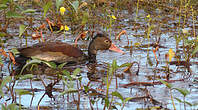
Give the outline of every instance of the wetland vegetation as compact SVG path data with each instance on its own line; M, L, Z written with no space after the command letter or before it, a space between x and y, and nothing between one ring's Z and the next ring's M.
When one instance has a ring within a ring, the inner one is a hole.
M178 110L182 109L186 110L193 109L198 109L198 89L198 39L196 31L198 27L198 1L196 0L0 0L0 7L0 73L0 102L2 110L34 109L43 110L47 109L56 110L72 109L76 110L109 110L113 109L122 110ZM68 65L65 63L59 64L52 62L45 61L34 58L30 59L21 66L15 61L18 54L17 48L26 47L33 45L40 42L59 41L66 42L78 47L86 53L89 41L99 32L103 32L108 33L109 39L126 53L124 54L116 53L109 51L99 51L97 57L97 63L91 64L88 63L76 65Z

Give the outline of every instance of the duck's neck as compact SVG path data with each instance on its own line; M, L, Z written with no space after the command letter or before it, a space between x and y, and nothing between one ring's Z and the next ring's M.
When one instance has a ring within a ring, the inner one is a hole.
M94 44L93 46L93 42L90 42L88 49L88 54L89 62L91 63L95 63L96 62L96 58L97 50L96 51Z

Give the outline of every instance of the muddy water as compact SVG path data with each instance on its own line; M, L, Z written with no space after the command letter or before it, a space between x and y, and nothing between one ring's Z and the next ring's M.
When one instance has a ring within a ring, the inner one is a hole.
M63 109L73 110L77 109L76 103L78 99L80 102L79 106L81 110L91 109L90 104L91 98L96 103L92 105L94 109L103 109L104 105L104 101L102 99L106 93L106 85L101 83L106 77L107 63L112 63L113 60L116 60L118 65L126 63L137 62L139 63L139 71L138 75L134 74L138 71L138 66L134 65L130 70L131 74L124 72L124 68L119 68L115 73L117 77L114 76L110 86L109 93L116 91L118 91L124 98L131 97L135 98L126 103L124 109L129 110L158 106L169 109L174 109L171 98L170 91L165 85L161 84L149 86L139 85L132 85L125 87L122 86L131 82L153 82L158 81L157 78L165 80L166 72L164 67L167 67L166 62L165 55L171 47L176 53L176 39L172 36L178 35L178 33L181 29L177 29L178 17L169 13L161 12L157 9L151 14L152 22L149 23L153 26L151 32L149 41L145 36L146 31L148 28L148 20L145 19L148 14L144 9L139 9L139 13L137 18L135 13L129 13L128 10L123 10L119 12L119 19L113 26L112 30L114 31L110 37L115 44L125 52L123 55L109 51L102 51L98 52L97 59L98 63L96 75L91 77L96 77L96 80L91 79L88 74L89 70L87 65L72 66L73 69L80 67L82 79L81 85L85 86L89 84L90 89L96 90L101 95L91 95L84 92L83 88L77 87L78 81L74 80L74 88L79 90L79 94L75 93L65 94L64 96L60 96L64 89L69 89L63 85L63 80L61 80L54 85L52 90L53 98L45 94L45 86L55 82L56 77L46 74L39 75L34 75L33 81L28 80L16 81L15 89L23 89L31 91L31 84L34 91L34 96L26 95L21 96L21 103L25 109L37 109L38 103L41 110L42 109L52 109L65 110ZM171 84L176 88L184 88L191 92L186 96L185 100L191 103L197 103L198 99L197 90L197 77L198 69L197 63L198 59L196 57L191 59L192 64L190 67L192 75L188 76L189 73L184 66L168 65L171 72L170 80L176 80L185 79L182 81L176 81ZM14 37L5 43L6 51L14 47L20 47L20 38ZM147 52L147 45L150 44L155 43L157 38L160 38L159 45L164 47L159 49L156 53L159 64L156 66L157 61L152 50L152 46L149 47ZM72 44L75 38L69 31L65 36L61 35L55 39ZM6 103L8 104L12 103L10 97L12 96L6 92L6 96L0 100L0 103ZM120 41L114 39L114 36L118 34L122 29L127 31L127 35L122 35ZM182 94L175 90L172 90L172 96L183 100ZM86 53L86 48L89 41L79 41L79 46L83 48ZM2 72L3 76L9 75L7 67L8 63L5 63ZM183 109L183 104L174 99L174 102L177 109ZM28 38L28 46L38 42ZM186 104L186 109L197 109L196 105L192 107ZM146 46L138 47L134 46L134 43L139 43ZM185 60L182 53L180 51L181 59ZM120 99L114 97L116 101L121 103ZM44 34L44 38L48 36L49 32ZM16 100L19 104L19 98L17 94ZM25 39L22 40L22 45L25 45ZM120 105L116 105L117 109L121 109ZM11 33L15 33L16 30L12 30ZM125 48L130 45L133 48ZM177 59L173 57L173 61L177 61ZM41 77L46 85L41 81ZM115 27L123 27L120 29ZM182 51L182 47L178 49ZM189 27L193 25L190 23ZM181 46L182 42L178 45ZM190 18L188 22L191 22ZM192 31L192 28L188 29ZM128 45L128 41L131 43ZM111 94L109 100L112 97ZM185 77L189 78L184 79Z

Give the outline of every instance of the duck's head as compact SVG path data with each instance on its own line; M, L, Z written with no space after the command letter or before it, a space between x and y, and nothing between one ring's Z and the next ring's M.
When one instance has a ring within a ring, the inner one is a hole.
M111 40L107 37L107 35L99 33L92 39L92 40L89 45L88 50L88 54L91 60L92 58L95 62L96 58L96 55L98 50L110 50L122 53L124 53L124 52L114 45Z

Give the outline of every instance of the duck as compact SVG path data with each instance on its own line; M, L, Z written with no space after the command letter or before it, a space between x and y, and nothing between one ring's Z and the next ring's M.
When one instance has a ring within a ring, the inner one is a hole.
M96 63L96 56L98 51L101 50L110 50L124 54L122 53L125 53L114 44L112 42L106 35L102 33L98 33L90 42L88 46L88 55L87 55L80 49L79 48L64 42L58 41L51 42L53 41L46 42L42 42L28 47L22 48L18 48L19 55L18 59L24 58L25 59L34 58L42 60L47 61L58 63L65 63L70 64L77 63L83 63L87 61L89 61L89 63Z

